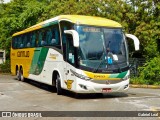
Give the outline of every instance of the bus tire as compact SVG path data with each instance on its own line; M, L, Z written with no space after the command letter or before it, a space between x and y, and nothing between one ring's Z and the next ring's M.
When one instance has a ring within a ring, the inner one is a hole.
M57 75L56 82L57 94L58 95L62 95L62 91L63 93L61 86L60 77L61 76Z
M23 69L21 68L19 72L19 80L23 82L25 81L25 79L23 75Z
M19 70L16 70L17 81L18 79L20 82L21 79Z

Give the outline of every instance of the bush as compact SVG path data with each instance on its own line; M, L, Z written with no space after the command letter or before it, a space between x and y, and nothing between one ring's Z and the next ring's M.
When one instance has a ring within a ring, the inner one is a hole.
M141 81L142 79L145 84L154 85L152 84L156 85L160 85L160 56L158 57L156 57L149 61L142 67L139 68L140 74L139 78Z
M142 79L138 77L131 77L130 83L133 84L146 84L145 80Z
M10 73L11 69L10 64L10 60L6 60L6 62L2 64L0 64L0 73Z

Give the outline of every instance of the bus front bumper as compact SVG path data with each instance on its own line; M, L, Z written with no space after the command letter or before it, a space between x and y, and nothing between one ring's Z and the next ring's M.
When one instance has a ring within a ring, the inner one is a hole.
M78 93L105 93L120 92L124 92L128 90L129 86L129 79L125 80L115 84L100 84L89 81L79 80L77 82L77 86L75 92Z

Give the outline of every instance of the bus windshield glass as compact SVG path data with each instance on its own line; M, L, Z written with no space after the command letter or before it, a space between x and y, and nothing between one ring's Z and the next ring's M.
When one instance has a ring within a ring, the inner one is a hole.
M109 28L103 27L83 26L78 26L78 24L75 28L79 34L80 41L80 45L78 49L78 61L80 66L82 67L86 67L96 71L100 69L104 70L105 72L105 69L108 70L120 69L126 67L128 64L128 55L127 57L128 51L126 45L125 37L121 28Z

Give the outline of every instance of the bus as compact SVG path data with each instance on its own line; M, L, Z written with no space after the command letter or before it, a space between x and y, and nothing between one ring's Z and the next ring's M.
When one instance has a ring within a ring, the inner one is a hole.
M100 93L125 92L129 88L130 70L127 41L126 40L127 37L133 40L135 48L135 50L139 50L139 41L137 37L131 34L125 34L122 25L114 21L105 18L89 16L77 15L60 15L30 27L26 29L16 33L12 35L11 58L11 73L17 76L17 79L22 81L26 78L46 84L53 86L57 89L57 95L63 94L63 90L67 90L76 93Z

